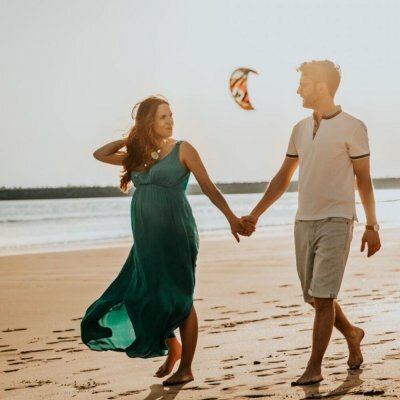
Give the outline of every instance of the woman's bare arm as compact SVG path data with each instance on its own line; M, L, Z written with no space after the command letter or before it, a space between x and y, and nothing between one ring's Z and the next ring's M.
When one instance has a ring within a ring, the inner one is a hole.
M122 139L115 141L111 142L97 149L93 154L94 158L102 162L114 165L122 165L122 162L126 155L126 152L120 151L126 144L126 139Z
M239 238L238 233L242 233L242 228L240 221L232 211L221 192L210 179L199 155L195 148L187 142L183 142L181 146L181 159L186 168L192 172L200 186L202 191L211 201L225 216L231 226L231 231L236 240L239 242Z

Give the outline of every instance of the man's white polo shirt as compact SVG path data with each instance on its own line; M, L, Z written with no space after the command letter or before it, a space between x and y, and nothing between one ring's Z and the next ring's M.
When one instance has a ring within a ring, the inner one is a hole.
M308 117L294 126L287 150L286 157L299 159L299 170L298 207L296 219L307 220L315 220L330 217L343 217L357 220L355 205L355 177L352 164L352 160L370 156L367 131L363 122L344 112L339 108L338 112L329 117L323 117L313 139L314 121L313 116Z

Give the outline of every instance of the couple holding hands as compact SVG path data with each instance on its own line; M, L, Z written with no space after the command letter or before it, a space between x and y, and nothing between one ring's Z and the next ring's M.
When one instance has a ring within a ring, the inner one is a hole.
M296 215L294 231L297 271L305 301L315 309L311 355L304 372L292 385L310 385L322 380L321 365L334 326L342 333L348 344L349 354L347 363L350 369L358 369L363 361L361 346L365 331L350 322L336 299L340 288L353 234L353 223L357 219L355 207L355 182L366 216L366 225L361 244L361 251L368 247L368 258L380 249L379 227L375 213L375 204L369 164L370 152L366 127L362 122L335 105L334 98L341 76L339 67L329 60L304 62L298 69L301 75L297 92L303 100L303 107L313 109L313 114L294 125L282 166L267 187L261 199L249 215L239 218L235 216L221 193L211 181L196 149L189 142L173 140L173 117L168 103L163 97L149 97L135 106L134 124L126 138L109 143L95 151L94 157L103 162L124 167L119 186L126 192L131 181L135 187L131 203L131 221L134 244L119 274L102 295L87 310L81 322L81 339L90 349L99 351L110 350L125 352L129 357L149 358L165 355L166 360L154 375L161 378L171 375L162 383L167 386L186 383L194 379L191 367L197 342L198 326L196 311L193 305L196 263L199 241L195 220L185 192L191 172L195 176L203 192L226 217L236 240L239 241L239 234L249 236L254 232L258 219L286 190L295 171L299 165L298 209ZM174 332L178 327L180 331L181 344ZM178 370L172 374L173 368L180 359Z

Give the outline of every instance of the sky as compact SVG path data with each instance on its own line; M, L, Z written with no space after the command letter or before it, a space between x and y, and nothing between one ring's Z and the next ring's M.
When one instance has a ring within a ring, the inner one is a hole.
M373 177L400 177L399 149L400 143L400 122L397 114L400 109L400 25L398 21L400 5L397 0L370 1L366 0L168 0L115 0L0 0L0 118L1 122L0 171L0 187L49 187L73 185L118 185L120 168L98 162L91 156L94 150L107 142L119 139L132 126L131 109L137 102L150 95L161 93L169 99L175 120L174 137L191 143L198 151L212 179L216 182L264 181L272 178L283 161L293 125L312 113L304 108L296 92L299 78L296 69L303 61L329 59L341 66L342 80L335 102L367 125L371 150L371 171ZM229 89L229 76L238 67L252 68L259 74L249 76L248 89L254 111L244 111L232 100Z

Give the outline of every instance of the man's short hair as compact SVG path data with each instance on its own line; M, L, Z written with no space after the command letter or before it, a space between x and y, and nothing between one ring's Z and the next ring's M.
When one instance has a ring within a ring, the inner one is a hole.
M341 73L340 66L328 60L323 60L319 61L313 60L314 61L306 62L302 63L297 69L297 71L310 78L316 83L325 82L328 88L328 90L331 96L334 97L340 83L341 77Z

